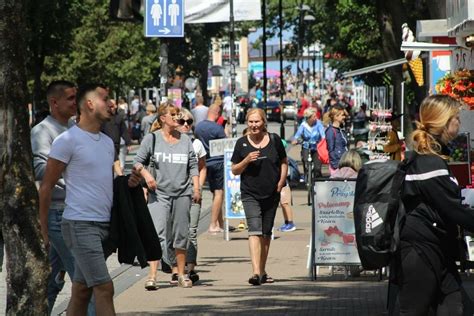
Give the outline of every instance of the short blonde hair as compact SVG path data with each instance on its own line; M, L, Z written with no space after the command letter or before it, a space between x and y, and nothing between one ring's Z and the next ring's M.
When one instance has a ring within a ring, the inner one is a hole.
M462 103L451 97L446 95L432 95L427 97L422 101L419 112L419 122L416 122L418 128L412 133L410 138L412 142L414 151L420 154L434 154L446 159L446 157L441 154L441 146L440 141L446 144L450 141L447 131L447 127L451 119L458 115Z
M362 160L359 154L355 150L351 149L351 150L347 151L342 155L338 165L338 168L348 167L351 168L357 172L361 169L362 165Z
M314 115L317 113L317 109L312 107L305 109L304 114L303 114L305 119L308 120Z
M181 111L181 115L184 119L184 117L188 117L194 121L194 117L192 113L188 109L184 108L181 108L180 113Z

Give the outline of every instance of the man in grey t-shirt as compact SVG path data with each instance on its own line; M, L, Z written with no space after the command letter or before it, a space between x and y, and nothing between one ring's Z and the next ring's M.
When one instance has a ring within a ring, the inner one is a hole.
M38 124L31 131L31 141L33 157L33 163L35 174L35 180L39 183L41 182L45 173L47 160L50 152L53 141L61 134L68 129L69 121L72 116L76 114L76 87L72 82L60 80L51 82L48 86L46 92L46 96L51 114ZM51 266L51 274L48 283L47 293L48 299L48 308L51 313L58 294L65 283L59 284L56 279L60 280L64 278L64 270L68 273L71 280L74 273L74 260L70 251L64 242L61 232L61 224L65 203L66 190L64 181L61 177L56 184L53 190L50 208L40 214L41 232L45 241L49 239L50 245L49 254L49 258Z
M146 116L142 118L141 124L142 140L144 136L146 136L150 131L150 129L153 123L156 119L156 108L154 104L149 101L148 105L146 107Z
M195 108L191 110L195 120L194 125L195 126L202 121L206 120L208 115L208 107L204 105L204 101L202 96L197 96L196 99L196 104Z

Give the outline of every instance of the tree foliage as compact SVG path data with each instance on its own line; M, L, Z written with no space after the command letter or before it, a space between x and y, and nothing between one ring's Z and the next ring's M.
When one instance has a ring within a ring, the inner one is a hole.
M61 0L57 1L45 0L38 3L28 0L29 8L27 12L31 37L28 37L29 61L29 70L30 86L37 104L44 100L44 89L51 80L60 79L67 79L79 84L89 81L98 81L104 83L120 94L126 93L128 89L149 86L159 86L160 45L164 40L169 46L169 77L176 75L176 70L185 77L193 76L199 79L201 86L206 92L211 41L213 37L225 37L228 33L227 23L199 24L185 24L185 37L169 39L145 38L142 23L128 23L111 21L108 15L109 0ZM236 23L241 33L247 33L253 22Z
M71 10L72 17L80 21L79 25L73 29L67 51L53 54L45 59L45 69L42 80L46 82L54 79L63 78L71 80L80 84L86 82L103 82L114 90L120 93L126 92L126 88L159 84L159 40L152 38L145 38L143 34L143 24L112 22L108 16L108 1L103 0L99 1L87 0L79 3Z

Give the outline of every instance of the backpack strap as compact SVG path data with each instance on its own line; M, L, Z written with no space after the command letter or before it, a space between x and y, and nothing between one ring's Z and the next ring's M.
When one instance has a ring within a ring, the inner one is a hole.
M270 141L274 144L276 144L277 140L276 142L275 134L273 133L269 133Z
M276 135L277 134L272 133L268 133L269 135L270 140L274 146L273 146L276 152L278 157L279 157L279 151L277 147L278 146L282 146L283 148L283 144L282 142L277 140Z
M409 166L413 163L417 155L415 151L408 159L404 159L398 166L397 170L392 183L391 194L392 198L390 203L398 203L398 208L397 217L395 223L394 230L391 247L391 252L393 253L397 251L400 243L400 232L403 226L406 216L406 212L401 196L405 179L406 173Z
M151 166L153 162L153 166L154 165L155 160L154 156L155 158L154 154L156 141L156 137L155 132L150 133L152 134L152 153L150 161L150 164ZM155 166L152 167L154 168Z

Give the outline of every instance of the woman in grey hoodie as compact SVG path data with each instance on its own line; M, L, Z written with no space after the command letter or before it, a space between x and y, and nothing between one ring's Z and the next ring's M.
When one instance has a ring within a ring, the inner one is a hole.
M179 125L178 121L181 117L178 108L171 104L163 104L158 108L156 125L158 129L145 136L134 160L134 164L145 180L148 188L148 206L162 247L164 260L169 262L173 270L171 284L177 284L181 287L192 287L192 282L185 273L186 254L189 232L189 212L192 202L196 203L200 201L201 197L199 186L197 161L191 140L186 134L180 133L177 129ZM156 274L159 261L151 261L150 270L145 286L147 290L157 290ZM155 178L143 166L151 163L156 173Z

